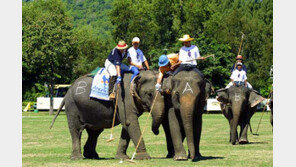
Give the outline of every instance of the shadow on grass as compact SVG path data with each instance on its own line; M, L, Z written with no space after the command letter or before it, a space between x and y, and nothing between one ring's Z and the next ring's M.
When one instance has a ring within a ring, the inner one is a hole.
M203 156L192 160L192 162L195 162L207 160L220 159L224 159L224 157L219 157L207 156Z
M224 157L220 157L206 156L202 156L204 157L200 157L196 159L192 160L192 162L194 162L206 160L220 159L224 159ZM173 161L173 158L159 157L152 157L152 159L172 159ZM190 160L189 158L188 160Z
M100 157L99 159L95 159L83 158L83 160L114 160L116 158L104 158Z
M256 144L268 144L268 142L249 142L245 144L241 144L239 145L243 145Z

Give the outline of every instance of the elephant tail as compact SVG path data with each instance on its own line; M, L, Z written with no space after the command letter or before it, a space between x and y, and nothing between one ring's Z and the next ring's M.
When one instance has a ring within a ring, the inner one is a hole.
M55 116L53 119L51 124L49 128L50 130L52 128L55 121L62 109L65 104L65 97L64 97L61 103Z

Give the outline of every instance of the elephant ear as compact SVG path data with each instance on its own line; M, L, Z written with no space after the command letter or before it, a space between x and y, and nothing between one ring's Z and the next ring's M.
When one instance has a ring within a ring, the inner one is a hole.
M131 93L133 97L135 97L137 100L141 101L141 99L138 93L138 92L137 88L139 84L139 79L142 77L138 75L135 77L134 78L131 83L130 90Z
M211 82L209 80L205 79L203 80L205 80L205 84L206 98L207 99L210 97L208 96L215 94L215 91L213 87Z
M167 75L163 78L163 82L162 87L163 91L167 94L171 94L172 90L172 76L168 75Z
M256 106L265 99L265 98L261 96L258 92L254 90L250 90L249 98L248 100L251 107L252 108Z
M229 102L228 97L229 99L227 89L223 88L221 89L220 89L216 91L217 93L217 100L220 102L225 103L225 104Z

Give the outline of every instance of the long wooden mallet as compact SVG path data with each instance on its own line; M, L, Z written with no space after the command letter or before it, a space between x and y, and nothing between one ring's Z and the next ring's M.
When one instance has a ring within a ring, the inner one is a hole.
M205 56L204 57L205 59L210 57L214 57L213 58L215 62L215 55L213 54ZM195 60L199 60L197 59L199 58L195 59L186 60L186 62L190 62Z
M142 138L147 126L148 120L151 115L151 113L153 109L156 99L159 93L159 92L158 90L154 99L149 113L146 120L144 128L142 132L139 140L136 147L135 151L132 156L130 160L128 160L126 161L133 163L137 163L133 160L136 154L136 152L142 139Z
M267 102L263 109L261 117L258 124L257 129L255 134L259 135L258 134L259 126L261 122L264 112L268 104ZM269 93L269 95L267 99L269 99L272 91Z
M242 45L244 36L244 33L242 33L242 35L240 45L239 50L237 55L239 55L241 50Z
M117 110L118 101L119 91L119 87L117 84L116 93L116 99L114 112L112 125L110 137L107 141L108 142L110 142L114 140L113 135L113 131L115 123L115 121Z

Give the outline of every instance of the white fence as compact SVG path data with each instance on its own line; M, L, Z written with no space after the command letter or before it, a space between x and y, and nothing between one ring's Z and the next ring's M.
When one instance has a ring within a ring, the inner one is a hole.
M37 106L36 106L38 110L49 110L50 108L50 98L48 97L38 97L37 100ZM63 97L55 97L53 98L54 102L54 107L53 105L54 110L57 110L59 107L63 99ZM61 108L64 110L65 108L66 107Z

